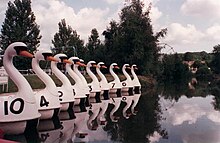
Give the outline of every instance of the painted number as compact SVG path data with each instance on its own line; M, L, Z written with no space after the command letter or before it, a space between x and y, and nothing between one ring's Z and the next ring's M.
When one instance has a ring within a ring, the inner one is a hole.
M123 81L122 86L126 86L126 83L124 82Z
M114 88L115 84L116 83L112 83L112 88Z
M49 103L44 96L41 96L40 104L40 108L41 107L45 106L48 107Z
M40 140L43 142L45 142L50 135L48 134L50 133L45 133L47 134L41 134L40 136Z
M74 88L73 91L74 97L76 94Z
M92 86L89 86L90 90L89 89L90 93L92 90Z
M62 101L63 92L62 91L58 91L59 96L59 100Z
M126 101L127 98L126 97L122 97L122 101Z
M9 113L9 111L14 114L18 114L22 113L22 112L24 109L24 100L22 98L18 98L14 100L9 104L11 105L8 105L8 101L4 101L4 109L5 115L8 115ZM15 108L15 103L20 104L20 107L16 109Z

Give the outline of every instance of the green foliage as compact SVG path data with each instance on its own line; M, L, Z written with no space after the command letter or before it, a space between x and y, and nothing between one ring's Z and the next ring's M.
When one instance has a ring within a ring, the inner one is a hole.
M213 77L212 76L212 72L208 66L204 65L203 65L199 67L196 73L196 77L199 79L205 79Z
M55 47L51 49L54 51L54 54L63 53L67 55L69 57L75 56L84 57L85 48L84 48L83 44L84 44L83 40L80 39L80 37L75 30L72 29L71 26L67 25L65 19L62 19L61 22L58 23L59 28L59 32L55 33L54 38L52 41L52 42L54 46Z
M97 30L98 29L93 28L95 29L92 29L91 34L89 37L88 43L87 43L86 47L88 52L84 54L86 55L86 58L85 60L87 61L92 60L98 61L96 62L100 61L104 61L105 63L105 53L104 55L105 51L105 47L101 42L99 38L99 34Z
M214 48L213 53L213 59L210 64L211 67L214 73L219 74L220 72L220 45L217 45L212 48Z
M204 65L200 62L202 61L196 60L192 65L193 68L199 68L203 66Z
M105 37L106 52L109 54L108 56L111 62L116 62L120 65L123 65L125 63L133 64L133 63L137 64L141 72L145 74L148 73L155 74L156 68L158 68L158 60L160 48L157 46L158 38L163 37L166 33L166 29L164 29L154 35L151 23L151 20L149 16L151 5L149 7L147 11L143 13L143 3L139 1L134 0L131 4L123 8L120 15L120 23L116 23L115 21L111 21L109 27L102 33Z
M184 60L187 61L193 61L194 60L194 56L193 53L189 52L186 52L184 55Z
M188 66L182 63L182 59L180 58L178 54L173 54L175 55L165 55L163 59L163 79L166 80L172 81L174 82L178 82L183 79L188 79L189 75L189 71Z
M20 42L24 42L28 47L29 52L33 52L39 45L41 37L39 27L36 23L35 20L36 19L33 12L32 13L31 4L31 0L15 0L13 4L10 0L8 3L8 8L7 8L5 16L6 16L2 26L1 33L1 47L4 51L5 50L9 44L19 41ZM22 58L18 57L14 61L15 66L19 69L26 69L31 68L31 61L30 59Z

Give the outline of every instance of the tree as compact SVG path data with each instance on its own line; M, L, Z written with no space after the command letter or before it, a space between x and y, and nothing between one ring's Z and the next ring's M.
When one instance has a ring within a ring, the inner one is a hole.
M184 60L187 61L193 61L194 59L193 53L189 52L186 52L184 55Z
M9 44L19 41L24 43L27 44L29 52L33 52L39 46L41 37L42 37L40 34L39 25L37 25L35 21L36 19L33 12L32 13L31 4L31 0L15 0L13 4L10 0L8 3L8 7L6 11L6 16L2 26L1 33L1 48L2 48L4 52L5 50ZM19 69L26 69L31 67L30 60L31 59L21 58L20 57L15 59L15 66Z
M96 60L98 61L102 59L103 58L99 58L102 57L103 53L102 54L103 50L103 45L102 45L100 40L99 38L99 34L97 30L98 29L93 28L95 29L92 29L91 34L89 37L88 42L86 46L86 47L88 51L89 52L85 55L87 55L87 60L86 58L87 62L89 60Z
M59 32L55 33L54 38L52 41L54 48L52 48L52 49L56 55L58 53L63 53L67 55L69 57L76 56L76 55L82 58L84 58L85 49L83 45L84 45L83 39L82 41L80 38L80 37L75 30L72 29L71 26L67 25L65 19L62 19L61 22L58 23L59 28Z
M103 53L105 56L105 58L103 59L106 63L106 64L110 65L112 61L113 62L118 60L117 59L114 55L117 53L117 46L118 40L116 39L120 36L118 36L119 32L119 25L116 21L112 20L109 25L111 25L101 34L104 35L105 39L105 52Z
M151 23L151 20L149 16L151 7L150 4L147 11L143 13L143 3L138 0L133 0L131 4L123 8L120 15L120 24L114 23L110 23L112 28L116 29L108 29L103 33L105 36L105 43L108 44L111 42L114 44L111 46L107 45L107 51L112 53L110 59L116 61L119 65L123 65L125 63L133 64L137 64L140 69L143 73L147 73L156 74L155 72L157 68L158 63L159 51L161 50L157 45L158 39L165 36L167 30L164 29L154 35Z
M214 48L213 51L213 59L210 64L211 67L214 72L214 73L219 74L220 72L220 45L219 44L213 47Z
M182 60L178 54L177 53L173 55L165 55L163 59L163 66L164 68L163 73L163 77L165 81L176 82L180 82L182 80L188 79L189 75L190 77L189 71L187 65L183 64L182 61Z

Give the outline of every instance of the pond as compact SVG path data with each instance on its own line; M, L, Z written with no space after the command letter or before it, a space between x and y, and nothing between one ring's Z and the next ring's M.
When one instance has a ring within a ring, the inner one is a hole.
M65 112L61 113L59 119L56 121L40 121L38 129L38 132L27 135L4 135L5 139L23 142L67 142L69 143L74 142L103 143L107 142L114 143L179 143L215 143L220 142L220 101L219 92L217 92L216 87L210 87L210 83L203 84L199 84L193 89L187 84L179 84L167 86L168 85L155 89L142 89L142 95L133 95L137 97L139 96L137 105L134 107L136 115L131 114L131 107L129 107L126 113L131 116L126 118L123 115L123 110L126 106L126 100L120 102L120 106L114 114L114 117L117 117L117 122L112 118L111 113L115 105L113 101L116 101L116 99L109 103L106 112L104 114L107 122L101 123L97 121L97 116L93 118L93 113L88 112L80 113L75 113L76 118L69 113ZM210 94L212 90L215 90L214 95Z

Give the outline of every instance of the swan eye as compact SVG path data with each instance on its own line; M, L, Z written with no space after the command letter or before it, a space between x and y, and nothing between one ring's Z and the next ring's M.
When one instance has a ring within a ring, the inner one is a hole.
M91 63L92 67L96 67L97 66L96 63Z
M52 56L52 53L42 53L42 55L43 55L45 60L47 60L47 57Z
M62 63L64 60L67 60L67 57L63 56L58 58L62 59L61 60Z
M71 60L74 62L75 65L77 62L80 62L80 60L76 59Z
M14 48L17 54L18 56L20 52L21 51L27 51L27 47L25 46L15 46Z

